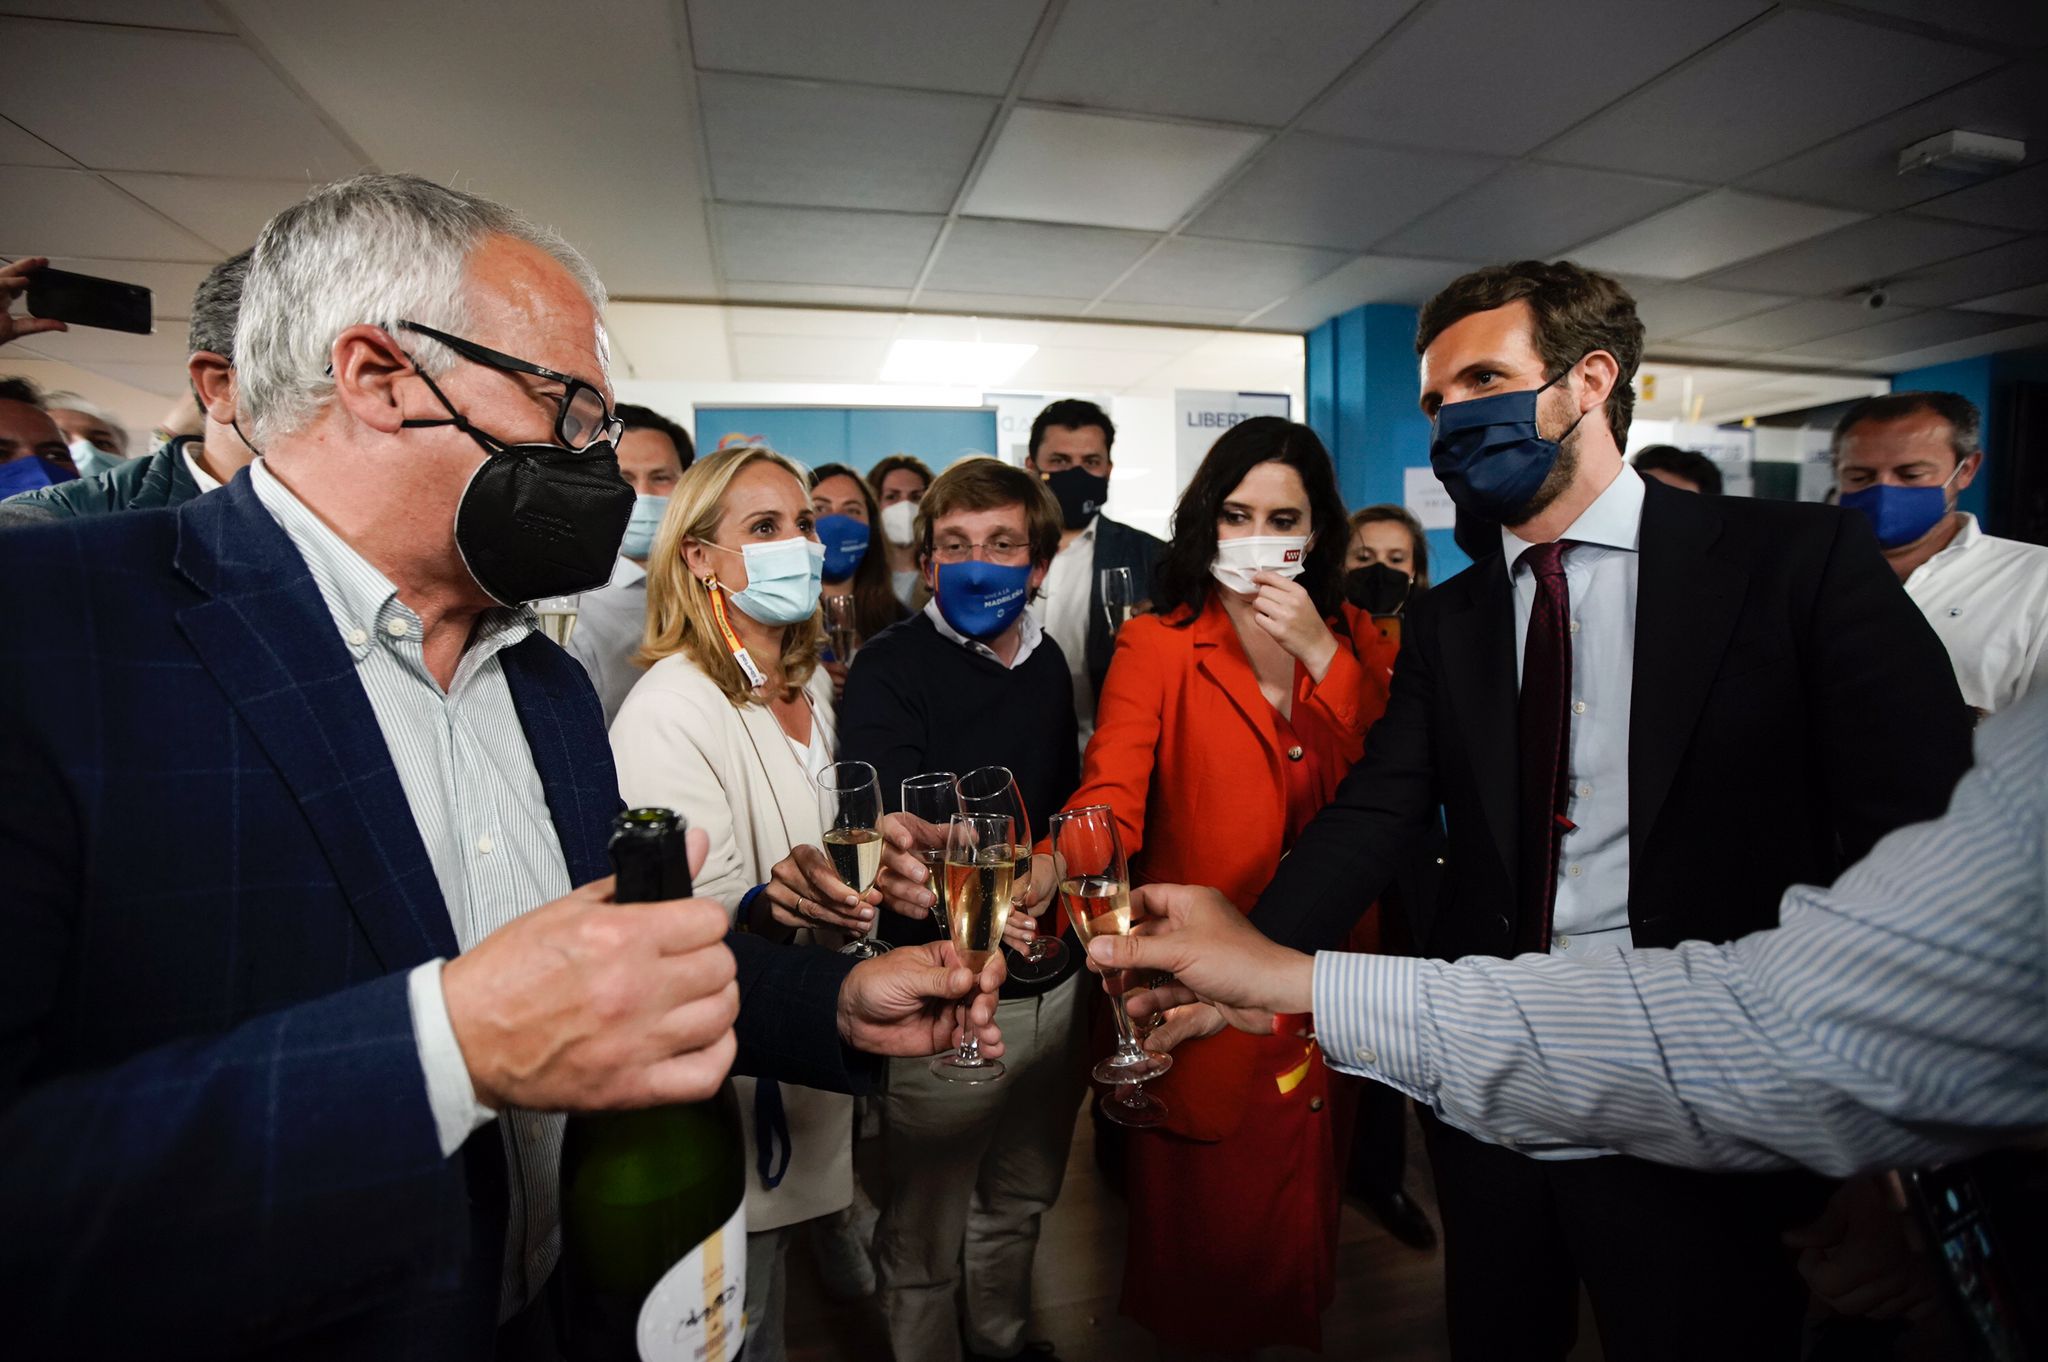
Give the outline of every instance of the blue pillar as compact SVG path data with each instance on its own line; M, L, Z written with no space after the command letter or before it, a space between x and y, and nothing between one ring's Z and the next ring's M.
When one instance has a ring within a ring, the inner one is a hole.
M1957 393L1975 404L1982 419L1982 445L1986 453L1972 486L1959 494L1958 509L1975 514L1988 532L1992 532L1989 497L1994 450L2000 449L1994 425L1998 415L1994 397L1995 370L1999 357L1988 355L1900 373L1892 377L1893 391L1933 390Z
M1406 468L1427 468L1430 427L1417 406L1417 360L1412 348L1418 309L1401 305L1375 304L1357 308L1328 320L1306 336L1306 395L1309 423L1323 439L1334 459L1341 493L1352 510L1378 502L1402 503ZM1456 546L1450 529L1428 531L1432 580L1442 581L1468 565L1469 559Z

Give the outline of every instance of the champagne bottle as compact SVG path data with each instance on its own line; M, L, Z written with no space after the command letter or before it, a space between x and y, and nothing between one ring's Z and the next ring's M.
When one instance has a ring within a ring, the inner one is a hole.
M558 1334L563 1355L575 1362L738 1362L745 1343L746 1190L745 1147L737 1103L729 1083L708 1101L640 1110L577 1115L567 1120L561 1161L562 1279ZM686 898L691 894L682 820L671 810L647 808L616 816L608 849L617 875L615 900L624 903Z

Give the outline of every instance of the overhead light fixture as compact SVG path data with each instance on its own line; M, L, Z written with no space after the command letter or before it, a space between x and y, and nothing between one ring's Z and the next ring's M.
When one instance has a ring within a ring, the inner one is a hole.
M1920 141L1900 150L1897 169L1900 175L1931 171L1946 173L1981 176L1993 174L2025 162L2026 144L2023 140L1962 130L1950 130Z
M880 377L881 382L987 388L1005 383L1038 351L1036 344L918 339L898 339L890 346Z

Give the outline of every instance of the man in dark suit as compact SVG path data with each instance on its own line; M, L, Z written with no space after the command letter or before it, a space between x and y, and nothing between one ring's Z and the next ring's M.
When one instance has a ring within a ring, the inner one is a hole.
M1073 680L1079 739L1084 747L1093 730L1095 706L1115 648L1115 634L1103 605L1101 579L1108 569L1128 568L1132 581L1132 607L1149 599L1152 571L1167 547L1162 540L1104 515L1113 468L1114 423L1098 404L1081 399L1064 399L1050 404L1034 419L1025 468L1043 478L1062 511L1063 526L1059 550L1034 607L1068 659Z
M1410 607L1388 708L1339 793L1297 840L1251 917L1270 938L1303 949L1330 948L1398 871L1440 807L1449 828L1442 891L1414 931L1424 954L1444 959L1538 951L1588 953L1731 939L1775 925L1781 893L1793 883L1827 883L1894 827L1939 815L1970 756L1967 714L1939 643L1887 571L1867 524L1827 507L1688 495L1642 479L1621 460L1643 335L1632 301L1616 282L1567 263L1528 262L1475 272L1453 283L1421 312L1422 406L1436 424L1431 461L1464 514L1495 524L1478 562ZM1824 1188L1786 1176L1710 1176L1582 1150L1511 1152L1430 1121L1426 1127L1443 1216L1450 1337L1459 1359L1562 1359L1575 1338L1577 1283L1588 1287L1608 1358L1796 1358L1804 1294L1778 1233L1817 1210ZM1197 1008L1167 1034L1218 1024Z
M221 491L180 507L27 527L0 540L0 981L0 1262L10 1339L24 1357L529 1358L551 1353L543 1288L553 1261L558 1113L703 1099L733 1067L811 1086L857 1088L872 1066L853 1052L930 1053L952 1038L947 1014L975 982L926 958L891 969L733 936L717 903L610 904L604 840L619 797L596 699L582 673L519 606L555 583L607 570L624 524L600 323L603 289L574 250L498 206L406 177L367 176L320 190L267 227L249 275L237 361L239 420L268 454Z

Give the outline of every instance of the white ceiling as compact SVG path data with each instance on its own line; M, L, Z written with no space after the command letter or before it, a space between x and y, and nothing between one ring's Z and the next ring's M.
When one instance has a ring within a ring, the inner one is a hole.
M140 341L54 337L11 348L24 361L74 364L155 394L178 391L177 334L196 277L312 184L365 167L412 171L509 201L580 244L621 299L862 308L1297 332L1361 302L1415 303L1474 262L1565 254L1617 271L1638 290L1655 354L1673 361L1875 373L2048 339L2048 4L2014 0L1130 0L615 0L575 7L548 0L433 5L376 0L0 0L0 255L51 253L71 267L149 283L159 293L160 335ZM858 368L871 357L860 347L734 328L733 316L634 315L620 305L619 352L642 377L695 350L692 335L716 331L730 373ZM1893 173L1898 148L1954 126L2027 139L2027 165L1986 182ZM1048 387L1100 365L1092 391L1151 384L1133 349L1077 340L1044 349ZM1891 306L1871 311L1852 295L1885 283Z

